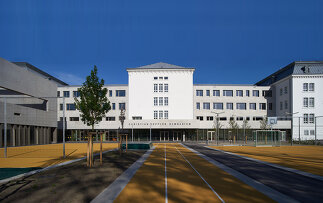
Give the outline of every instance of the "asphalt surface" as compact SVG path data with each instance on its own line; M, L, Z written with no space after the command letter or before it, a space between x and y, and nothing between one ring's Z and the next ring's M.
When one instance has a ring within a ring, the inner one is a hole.
M185 145L231 168L261 183L279 192L288 196L297 201L302 202L323 202L323 181L321 181L281 169L276 168L260 163L218 151L206 148L202 145L190 144Z

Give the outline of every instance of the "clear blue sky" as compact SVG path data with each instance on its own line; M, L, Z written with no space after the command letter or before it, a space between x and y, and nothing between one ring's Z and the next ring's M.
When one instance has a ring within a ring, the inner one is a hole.
M159 1L149 0L110 1L106 0L71 1L67 0L38 0L0 0L0 56L10 61L26 61L47 72L71 84L80 84L93 66L98 65L100 77L104 78L107 84L126 84L128 79L125 68L151 64L160 61L182 66L195 67L194 82L201 84L215 83L219 84L233 83L237 84L254 83L273 72L295 60L323 60L323 0L272 0L268 1L254 0L186 0L182 1L168 0Z

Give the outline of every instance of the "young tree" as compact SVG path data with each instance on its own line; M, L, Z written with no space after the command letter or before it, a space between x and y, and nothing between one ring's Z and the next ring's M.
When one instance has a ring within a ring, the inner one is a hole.
M215 117L213 128L214 128L215 136L217 137L215 137L217 141L217 145L218 143L218 142L220 134L220 130L223 126L220 121L218 117Z
M241 126L244 131L244 135L246 138L246 130L248 132L251 127L248 120L245 119L242 124L242 126Z
M229 127L232 131L232 134L235 130L237 134L239 127L239 126L237 122L233 119L232 120L230 119L229 123ZM233 141L232 137L231 138Z
M270 126L268 124L268 120L267 116L264 116L262 120L260 120L260 129L265 130L269 128Z

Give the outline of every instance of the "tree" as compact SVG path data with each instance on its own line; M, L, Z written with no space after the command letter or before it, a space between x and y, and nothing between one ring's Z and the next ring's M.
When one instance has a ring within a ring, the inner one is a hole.
M220 134L220 130L223 126L220 121L218 117L215 117L214 124L213 128L214 126L214 131L216 135L217 145L218 143L218 142Z
M242 127L243 130L244 128L244 135L246 138L246 131L250 131L249 130L251 127L248 120L245 119L243 122L241 127Z
M90 76L87 76L86 79L81 88L77 88L80 94L80 100L77 98L75 98L76 109L80 111L81 115L81 120L87 125L92 127L92 130L94 130L94 125L99 123L106 114L111 108L110 103L106 96L107 92L107 88L103 88L104 80L99 81L97 74L97 68L95 65L94 68L91 72Z
M232 131L232 133L235 129L237 134L239 127L239 126L237 122L233 119L230 119L229 123L229 127Z
M269 128L270 126L268 124L268 120L267 116L264 116L262 120L260 120L260 129L265 130Z

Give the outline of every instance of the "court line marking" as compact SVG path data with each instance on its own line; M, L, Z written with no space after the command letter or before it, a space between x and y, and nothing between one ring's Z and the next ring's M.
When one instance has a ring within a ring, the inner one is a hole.
M186 158L178 149L175 145L176 150L181 154L181 155L184 159L191 167L200 177L207 185L213 192L221 201L222 202L224 203L225 202L220 196L209 184L203 177L195 168Z
M83 157L69 161L65 162L50 166L41 169L37 169L26 173L20 174L19 175L4 179L0 180L0 184L3 184L10 181L24 177L27 177L35 174L40 172L55 168L66 165L83 160L87 158L85 155L84 157ZM109 150L102 152L102 154L104 154L112 151L116 151L118 149L113 149ZM97 154L93 154L93 156L97 156L101 153L95 153Z
M279 164L275 164L260 160L245 156L230 152L225 151L218 149L212 148L208 146L203 146L205 147L209 149L210 149L222 152L228 154L236 156L249 160L268 165L269 166L284 170L291 172L308 177L322 181L323 181L323 176L317 175L307 172L299 170L292 168L287 167L278 165Z
M154 145L151 149L147 150L145 154L143 155L125 171L106 188L90 202L93 203L100 203L113 202L119 195L126 186L130 181L137 171L143 164L153 151L156 147Z
M195 153L199 156L210 162L212 164L221 169L240 180L241 181L250 186L274 200L278 202L283 202L289 203L289 202L293 203L298 202L290 197L279 192L265 185L260 182L253 179L229 167L195 150L189 147L182 144L180 144L184 147Z
M167 181L167 165L166 161L167 163L166 159L167 161L166 153L167 147L166 149L166 144L163 146L165 146L164 150L165 148L165 203L168 203L168 196Z

